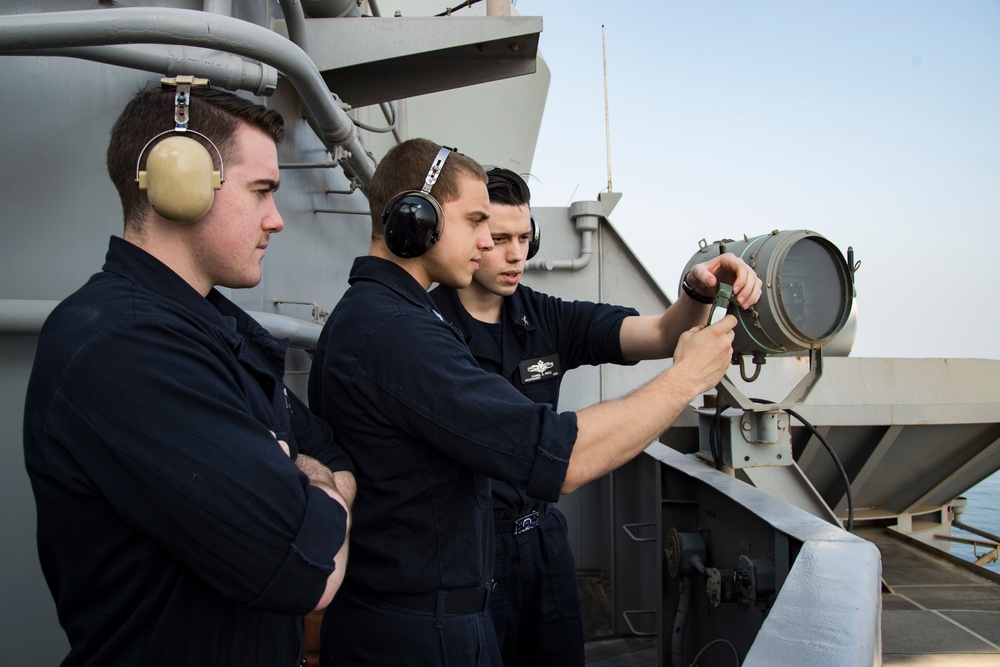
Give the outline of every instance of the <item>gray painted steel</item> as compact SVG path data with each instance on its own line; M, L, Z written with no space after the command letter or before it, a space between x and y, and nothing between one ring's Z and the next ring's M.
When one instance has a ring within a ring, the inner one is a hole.
M252 95L284 114L290 131L278 157L285 167L276 199L287 228L271 242L260 286L231 293L232 299L299 345L289 353L287 384L303 395L318 312L329 312L345 290L351 261L368 249L370 226L364 176L396 138L350 127L352 117L374 127L386 124L379 105L344 111L336 103L334 63L343 44L323 42L323 26L340 35L345 22L370 19L306 19L305 50L283 38L284 23L267 0L207 3L215 8L231 5L232 16L198 15L203 2L115 2L115 9L74 0L0 0L0 81L4 82L0 195L4 205L0 270L0 518L5 538L0 549L0 645L7 663L55 664L65 654L65 641L38 566L34 540L34 508L20 450L23 398L35 345L33 333L47 309L80 286L102 264L108 236L121 233L121 207L103 167L109 127L129 96L161 75L148 71L176 57L180 63ZM749 649L747 664L763 664L786 651L816 650L816 663L851 650L847 664L876 664L878 629L868 607L831 627L828 640L807 648L810 638L780 631L817 604L841 609L847 598L836 594L843 569L826 561L831 550L864 573L864 581L846 583L867 596L872 554L863 543L737 480L661 454L638 459L562 500L579 567L604 573L611 583L616 631L658 634L663 653L675 603L662 597L662 529L669 524L698 526L691 502L664 503L664 499L693 499L713 511L732 561L736 546L747 542L775 555L783 588L765 621L750 610L723 612L734 641ZM903 531L925 521L947 531L947 504L1000 466L1000 361L825 358L822 377L799 410L828 436L850 470L859 518L898 522ZM372 100L397 101L397 133L404 138L427 136L490 164L529 173L549 78L543 59L495 55L487 75L502 80L405 99L405 85L382 79L372 86ZM646 315L662 312L672 297L659 288L613 227L615 192L598 200L533 211L544 229L539 269L527 272L525 283L558 296L633 305ZM538 19L490 19L477 34L476 19L451 24L417 16L408 24L431 29L408 33L397 66L425 47L452 67L450 85L471 81L460 56L461 46L518 34L537 46ZM665 360L628 367L580 368L567 375L560 406L567 411L623 395L670 365ZM799 427L793 428L798 465L826 503L841 519L846 509L843 487L823 448ZM756 384L740 387L748 396L783 397L807 371L803 358L770 358ZM698 415L691 409L660 440L674 450L691 454L699 449ZM357 66L387 50L382 46L348 54ZM850 631L853 643L846 649L831 646ZM691 648L709 636L706 625L686 646ZM382 15L391 16L396 4L382 1ZM392 72L390 59L370 72ZM581 211L589 216L583 232L577 229ZM323 70L312 63L312 52L324 61ZM122 30L116 39L101 24ZM364 74L351 84L364 91ZM58 17L51 12L87 8Z

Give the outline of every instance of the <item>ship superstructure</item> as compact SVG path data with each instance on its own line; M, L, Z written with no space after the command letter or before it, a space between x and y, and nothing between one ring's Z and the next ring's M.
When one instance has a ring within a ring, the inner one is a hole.
M529 172L550 77L538 47L544 36L542 17L518 16L509 3L490 0L452 9L435 2L209 0L133 1L1 0L0 9L0 78L5 85L0 176L5 244L0 265L0 384L2 388L3 592L0 619L4 657L12 663L55 664L67 648L35 554L34 507L21 452L21 412L38 330L53 306L100 268L108 236L122 233L118 199L103 167L108 132L126 98L163 76L192 75L261 100L284 114L290 134L279 152L283 183L276 199L287 227L269 248L261 285L229 295L273 332L291 339L287 383L303 396L313 348L322 323L345 290L352 259L368 249L370 227L365 190L380 156L397 141L422 135L454 146L483 163ZM856 323L847 300L833 342L769 350L752 383L735 366L729 383L690 408L642 457L561 501L570 525L582 585L599 603L590 610L591 663L614 665L615 641L634 659L656 664L782 665L877 665L907 650L898 633L904 620L953 624L968 642L939 652L999 658L1000 593L989 573L968 574L959 565L932 567L952 593L974 591L976 618L919 591L885 555L920 545L947 554L964 492L1000 468L1000 362L987 360L850 358ZM546 239L524 282L558 296L627 304L644 313L660 313L672 300L652 279L612 224L619 193L607 192L566 206L535 209ZM670 363L646 361L635 367L578 368L565 382L560 407L572 410L627 393ZM864 300L848 262L843 293ZM823 230L788 230L783 239L817 238ZM995 555L996 536L980 535L982 553ZM770 230L737 230L736 239L770 236Z

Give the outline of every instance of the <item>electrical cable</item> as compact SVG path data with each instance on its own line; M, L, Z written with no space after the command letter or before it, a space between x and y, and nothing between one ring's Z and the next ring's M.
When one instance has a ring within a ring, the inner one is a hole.
M836 452L824 436L806 419L790 408L782 408L785 412L799 421L819 440L831 457L839 473L845 487L848 507L848 519L846 528L847 532L853 532L854 517L855 513L853 492L848 474ZM723 407L723 401L717 396L716 409L709 429L709 443L714 465L717 470L722 470L721 414ZM756 398L750 398L753 402L761 404L773 404L773 401Z
M854 507L853 494L849 477L834 449L822 434L808 421L796 412L786 407L784 411L801 422L811 433L817 437L829 453L835 464L841 476L845 486L848 506L848 516L847 531L852 533L854 520Z
M849 533L853 531L854 515L854 504L853 493L849 477L841 461L834 449L822 434L809 421L793 410L789 408L781 408L785 412L799 421L820 441L831 457L840 475L845 487L848 506L848 521L846 529ZM769 401L757 398L750 398L750 401L761 404L773 404L773 401Z
M692 581L690 576L684 576L680 583L678 605L674 624L672 629L671 648L671 667L683 667L682 660L682 656L683 646L682 641L684 629L686 622L691 599Z
M391 110L391 119L388 126L382 127L373 127L353 118L351 119L354 125L359 128L375 133L387 133L392 131L396 128L397 118L396 109L392 102L387 103L387 104Z
M436 17L442 17L449 16L456 11L470 6L482 0L466 0L466 2L463 2L456 6L451 8L446 9L444 12L434 15Z
M709 432L709 443L714 465L717 470L721 471L722 467L721 452L722 448L721 435L721 414L723 407L723 401L717 395L715 410Z
M737 667L739 667L740 663L739 653L734 645L728 640L723 638L719 638L711 641L702 648L696 655L690 666L693 667L697 667L697 661L706 650L713 645L719 643L723 643L727 645L732 649L736 662Z

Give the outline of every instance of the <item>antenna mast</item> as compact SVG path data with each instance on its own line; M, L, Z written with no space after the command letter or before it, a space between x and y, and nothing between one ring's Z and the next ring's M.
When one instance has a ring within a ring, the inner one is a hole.
M605 28L602 24L602 51L604 75L605 114L606 134L607 165L608 179L608 192L612 192L611 157L610 129L608 96L607 71L605 36Z

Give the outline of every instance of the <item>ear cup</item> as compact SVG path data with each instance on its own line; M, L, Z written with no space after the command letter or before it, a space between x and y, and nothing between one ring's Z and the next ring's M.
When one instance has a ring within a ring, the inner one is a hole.
M419 191L412 191L400 195L390 204L384 217L384 241L389 250L399 257L410 258L422 255L438 240L440 232L440 222L443 216L439 203L431 196Z
M149 152L145 171L139 171L139 187L146 191L153 209L163 217L184 224L191 224L203 217L211 207L214 200L214 191L220 189L222 180L221 172L215 170L211 156L206 148L194 139L182 136L169 136L156 144Z
M533 258L537 253L540 247L540 228L532 213L530 216L530 221L531 235L529 239L528 248L526 259L529 260Z

